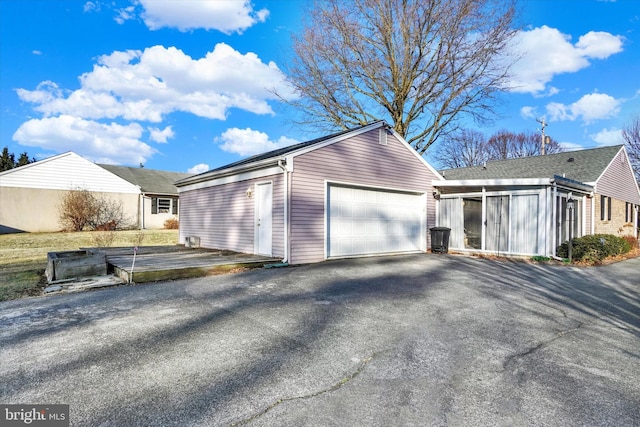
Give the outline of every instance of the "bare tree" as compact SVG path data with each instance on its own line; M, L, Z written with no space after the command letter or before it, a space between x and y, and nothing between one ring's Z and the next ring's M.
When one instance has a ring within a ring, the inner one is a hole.
M124 213L123 207L121 202L96 194L85 189L78 189L67 192L61 199L58 208L59 221L61 225L65 230L76 231L81 231L85 229L105 231L112 231L127 225L127 220Z
M78 189L67 192L62 198L58 207L59 220L60 224L65 230L74 231L81 231L88 226L92 218L96 216L98 209L97 202L94 194L86 190Z
M448 136L443 140L435 154L434 159L442 168L454 168L474 166L479 165L488 160L488 154L487 145L485 137L481 132L464 129L456 132Z
M504 130L500 130L487 140L488 159L493 160L527 157L541 155L541 136L533 132L527 132L515 133ZM545 150L546 154L551 154L564 151L558 142L550 137L545 145Z
M622 134L633 170L637 181L640 182L640 115L637 115L627 127L623 129Z
M306 14L307 19L302 31L293 41L294 59L287 69L290 82L300 98L288 101L303 113L297 124L313 125L322 129L348 129L383 118L422 155L439 138L456 130L458 119L465 116L481 123L491 118L496 95L506 88L509 66L513 61L507 57L505 49L515 33L516 0L316 0Z
M504 130L499 131L486 140L481 132L470 130L460 130L446 137L438 146L434 159L441 167L450 168L476 166L490 160L500 160L541 155L541 136L532 132L515 133ZM545 147L546 154L551 154L564 151L562 147L553 139L549 139Z

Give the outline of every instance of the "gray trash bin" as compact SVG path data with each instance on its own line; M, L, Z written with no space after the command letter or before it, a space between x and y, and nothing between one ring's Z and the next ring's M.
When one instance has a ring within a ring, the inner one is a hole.
M432 253L448 253L448 248L450 233L451 229L446 227L434 227L430 228L431 242L431 249Z

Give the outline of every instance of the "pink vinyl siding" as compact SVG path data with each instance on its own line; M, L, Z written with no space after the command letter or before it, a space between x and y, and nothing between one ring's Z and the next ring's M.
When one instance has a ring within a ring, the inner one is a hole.
M602 233L620 235L635 235L636 231L632 221L627 221L626 215L627 203L640 204L640 194L625 151L621 149L598 180L595 187L595 212L594 223L595 233ZM601 218L602 196L605 196L605 219Z
M622 201L629 202L636 204L640 204L640 195L634 177L624 150L621 149L619 153L614 158L596 184L596 193L617 199Z
M295 264L317 262L325 259L325 215L326 181L392 189L414 191L420 193L427 193L427 232L423 239L428 240L428 228L435 226L435 202L432 197L431 181L438 177L403 144L392 136L388 136L387 146L378 143L379 128L368 132L295 157L294 162L294 170L290 177L291 181L290 232L290 263Z
M247 189L259 182L273 182L273 211L272 238L273 256L283 256L284 211L283 206L283 183L282 174L261 178L248 180L200 189L188 191L180 193L180 241L184 242L186 236L198 236L202 247L217 249L225 249L247 253L254 253L254 232L255 198L249 198L246 193Z

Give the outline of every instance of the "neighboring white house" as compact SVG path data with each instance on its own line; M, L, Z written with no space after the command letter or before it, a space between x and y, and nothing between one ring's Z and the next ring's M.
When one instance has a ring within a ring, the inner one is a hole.
M0 234L18 232L42 232L57 231L61 229L58 218L58 206L65 194L71 190L83 189L105 196L120 202L131 227L140 228L162 228L165 220L177 215L177 188L172 185L174 181L190 176L190 174L148 170L143 168L133 168L98 165L72 152L68 152L0 173ZM136 179L126 177L127 173ZM144 189L141 184L148 186Z

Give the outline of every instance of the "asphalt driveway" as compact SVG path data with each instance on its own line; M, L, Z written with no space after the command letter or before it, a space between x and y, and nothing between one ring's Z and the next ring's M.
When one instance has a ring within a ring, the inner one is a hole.
M308 266L251 271L243 273L13 301L0 303L0 403L70 404L71 425L102 426L328 425L332 426L447 425L640 425L640 258L598 268L558 267L425 254L419 255L334 261Z

